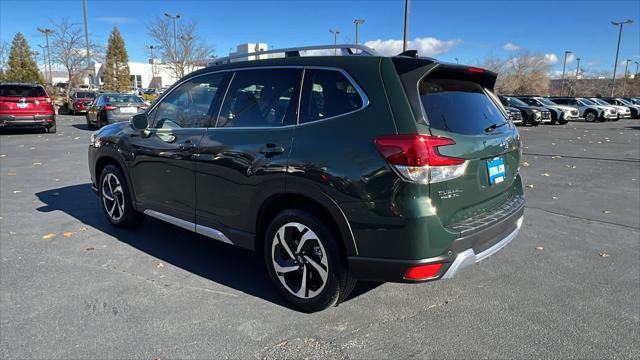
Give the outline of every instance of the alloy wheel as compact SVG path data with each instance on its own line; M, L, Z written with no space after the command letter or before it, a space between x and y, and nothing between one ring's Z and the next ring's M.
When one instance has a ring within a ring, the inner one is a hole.
M596 117L594 113L590 112L586 114L586 120L589 122L594 122Z
M104 177L101 188L103 206L112 221L117 222L124 216L124 197L122 185L116 175L112 173L107 173Z
M295 222L290 222L280 227L272 240L271 253L271 258L276 275L286 290L295 296L302 299L309 299L314 297L322 291L327 283L329 268L326 250L315 232L305 225Z

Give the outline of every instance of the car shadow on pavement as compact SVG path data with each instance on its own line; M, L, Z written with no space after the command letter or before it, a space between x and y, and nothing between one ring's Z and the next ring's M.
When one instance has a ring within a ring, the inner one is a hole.
M275 304L292 309L290 305L278 294L265 271L263 261L257 253L213 240L147 216L141 225L133 229L120 229L113 226L106 220L97 198L88 183L47 190L35 194L44 205L36 209L41 212L63 211L86 225L111 236L120 241L163 261L202 277L245 293L258 297ZM382 284L374 282L359 282L347 301L367 292Z
M72 124L73 127L80 130L90 131L94 131L98 129L91 127L87 126L89 125L83 124Z
M0 128L0 135L24 135L39 134L46 133L45 129L41 127L30 127L25 126L25 127L4 128Z

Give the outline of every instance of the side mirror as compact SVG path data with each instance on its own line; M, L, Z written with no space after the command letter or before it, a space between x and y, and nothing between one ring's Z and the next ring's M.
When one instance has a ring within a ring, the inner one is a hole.
M131 127L136 130L143 130L147 128L148 126L148 118L146 113L140 113L133 116L130 121Z

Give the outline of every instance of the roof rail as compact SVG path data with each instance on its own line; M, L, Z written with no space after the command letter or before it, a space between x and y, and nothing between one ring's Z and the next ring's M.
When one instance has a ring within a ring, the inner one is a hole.
M353 55L362 56L378 56L378 53L374 50L364 45L350 44L337 44L335 45L322 45L299 47L276 49L246 53L236 54L214 59L206 65L209 66L214 66L231 63L233 59L247 58L251 56L259 56L271 54L283 54L284 57L292 57L301 56L300 52L306 51L323 50L336 50L336 54L339 50L341 56L349 56Z

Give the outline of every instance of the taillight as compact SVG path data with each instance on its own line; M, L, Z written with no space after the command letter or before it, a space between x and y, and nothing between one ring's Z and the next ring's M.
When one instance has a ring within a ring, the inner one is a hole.
M484 73L485 71L485 70L481 68L472 67L468 68L469 73L470 72L477 73Z
M404 275L404 279L409 280L414 280L418 281L431 279L437 277L442 267L442 263L432 263L430 264L425 264L412 267L406 270Z
M454 145L455 141L448 138L418 134L416 135L393 135L381 136L375 139L375 144L378 150L388 163L407 181L426 184L441 182L463 176L467 163L465 159L443 155L438 151L439 147Z
M103 109L107 111L115 110L117 108L114 106L110 105L106 104L108 105L104 105Z

